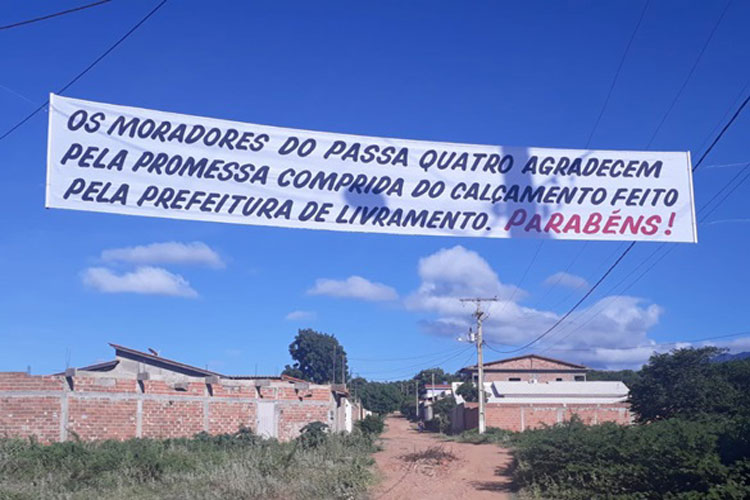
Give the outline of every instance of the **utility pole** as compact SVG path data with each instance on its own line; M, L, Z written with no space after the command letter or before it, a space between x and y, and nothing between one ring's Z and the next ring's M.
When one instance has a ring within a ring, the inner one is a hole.
M333 348L332 365L333 363L332 372L332 384L336 383L335 377L336 379L336 353L337 349L335 344L334 344Z
M432 387L431 398L434 402L435 394L435 374L433 370L432 375Z
M419 410L419 404L418 387L419 383L418 380L415 380L415 414L418 420L420 419Z
M477 350L478 384L478 403L479 408L478 429L478 434L484 434L486 429L485 410L484 376L483 357L483 321L488 316L481 308L481 302L497 302L498 298L462 298L460 302L474 302L476 305L476 310L474 316L477 322L476 344Z
M342 352L341 361L342 382L342 384L346 385L346 364L345 360L346 360L345 356Z

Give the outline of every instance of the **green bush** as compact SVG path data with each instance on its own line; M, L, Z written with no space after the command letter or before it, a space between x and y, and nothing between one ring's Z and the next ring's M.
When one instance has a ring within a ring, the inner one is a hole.
M527 431L514 437L516 463L514 478L517 484L544 497L567 499L613 498L630 499L685 498L747 498L750 494L747 472L750 468L746 434L750 421L716 420L691 421L671 419L640 426L625 427L610 423L590 427L575 419L564 424L544 429Z
M433 415L431 420L426 422L426 428L434 432L449 433L451 429L451 412L456 406L455 399L451 396L437 401L433 403L432 408Z
M357 422L356 421L356 425L364 434L377 436L383 432L385 425L383 417L376 415L368 415L363 419Z
M328 432L329 426L322 422L316 421L308 424L302 427L300 435L297 439L300 445L306 448L316 448L325 443L328 437Z

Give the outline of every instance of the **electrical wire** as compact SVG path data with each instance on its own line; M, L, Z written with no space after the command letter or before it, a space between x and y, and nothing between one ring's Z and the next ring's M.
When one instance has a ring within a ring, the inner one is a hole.
M428 358L439 356L450 353L455 352L456 348L455 346L448 350L435 352L433 353L415 356L406 357L390 358L364 358L348 357L347 359L354 361L371 362L401 361L406 360L410 360Z
M0 26L0 30L5 30L49 19L83 10L105 4L110 2L113 0L101 0L96 2L78 7L66 10L43 16L3 26Z
M386 374L399 372L399 376L385 377L378 379L373 379L376 381L389 379L390 380L396 380L413 375L414 370L420 371L432 368L435 368L461 356L473 348L473 346L468 346L461 349L455 354L449 357L433 363L427 364L422 363L411 367L402 367L391 370L382 370L367 372L357 372L364 374L368 373L375 374Z
M585 145L585 149L588 149L591 143L610 101L614 89L621 73L623 67L631 48L632 44L641 25L650 4L650 0L646 0L640 14L637 22L635 25L621 57L616 71L610 84L606 97ZM564 272L567 273L584 252L588 244L587 240L567 266ZM562 274L555 283L549 286L540 301L543 301L554 287L562 280ZM553 307L555 307L561 303L567 301L574 291L568 294Z
M637 241L632 241L610 266L608 267L606 271L584 295L581 299L577 302L560 318L550 327L531 341L518 348L507 351L496 351L504 354L522 351L535 344L548 335L553 331L583 303L598 287L632 249L636 245ZM739 116L750 101L750 93L744 100L705 151L693 167L692 172L697 171L710 153Z
M56 92L61 94L97 65L102 60L114 50L161 8L168 0L161 0L161 2L106 50L83 70ZM13 126L0 136L0 140L4 139L20 127L48 105L50 101L47 99L19 122Z
M607 107L625 61L637 32L643 20L651 0L647 0L644 5L638 20L635 26L623 53L613 79L610 85L606 98L593 127L586 144L586 148L588 148L592 140Z
M721 14L717 20L693 64L688 74L661 120L654 131L646 147L647 150L656 138L658 133L672 111L694 73L706 50L714 36L721 22L729 8L733 0L729 0L725 6Z
M750 330L745 330L745 331L729 334L695 339L656 343L631 347L620 348L601 346L590 346L586 348L548 349L557 352L588 352L600 349L605 349L609 351L625 351L643 348L651 348L659 346L675 345L680 344L690 344L736 337L750 334Z
M728 197L750 177L750 161L745 165L746 166L719 189L710 200L703 205L698 211L699 214L707 209L715 199L729 187L734 185L712 208L699 219L699 223L703 223ZM673 251L675 247L670 247L629 284L618 292L618 295L622 295L636 284L669 254ZM602 313L606 309L605 305L601 305L597 311L588 319L584 323L579 324L577 328L561 338L557 340L540 352L541 354L550 350L556 345L578 332ZM633 273L657 254L658 252L666 247L666 243L661 243L651 254L640 262L638 266L605 293L605 296L610 294L614 290L631 277ZM744 172L748 172L740 181L735 183L736 179L740 177ZM570 324L570 326L575 326L575 324Z

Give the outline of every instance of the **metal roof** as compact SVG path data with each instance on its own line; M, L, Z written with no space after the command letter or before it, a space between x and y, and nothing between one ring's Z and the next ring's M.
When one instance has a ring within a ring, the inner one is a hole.
M629 391L626 385L620 381L560 381L537 383L525 381L496 381L491 383L495 393L500 397L510 396L519 397L525 396L532 397L544 396L575 397L620 397L627 396Z
M171 369L178 372L194 376L214 376L225 377L222 374L165 358L112 343L108 344L114 348L117 355L131 359L141 359L146 362L165 368Z

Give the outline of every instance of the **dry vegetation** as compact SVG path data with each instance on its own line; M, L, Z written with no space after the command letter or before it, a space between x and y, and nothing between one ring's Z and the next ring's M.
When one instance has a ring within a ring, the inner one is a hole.
M372 438L360 431L350 435L332 435L316 432L290 443L260 439L247 431L232 435L216 436L200 435L192 439L108 441L92 443L72 442L43 445L25 440L0 440L0 499L110 499L270 499L363 498L372 480Z

